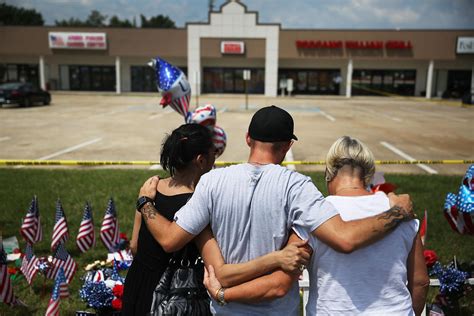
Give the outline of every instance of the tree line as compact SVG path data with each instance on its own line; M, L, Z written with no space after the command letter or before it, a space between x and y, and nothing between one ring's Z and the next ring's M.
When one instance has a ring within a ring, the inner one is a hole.
M70 27L115 27L134 28L138 27L134 17L133 20L122 19L115 15L109 17L96 10L92 10L88 17L84 20L76 18L72 18L61 20L55 20L55 26ZM44 25L44 20L41 13L36 11L35 9L27 9L17 7L3 3L0 3L0 25L21 25L25 26L37 25L41 26ZM148 18L141 14L140 15L140 28L176 28L175 22L167 16L161 14Z

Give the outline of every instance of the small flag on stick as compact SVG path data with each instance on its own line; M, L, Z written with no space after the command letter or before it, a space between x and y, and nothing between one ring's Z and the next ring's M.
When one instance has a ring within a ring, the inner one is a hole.
M69 295L66 282L62 268L58 272L55 281L52 294L50 299L48 305L45 316L59 316L59 308L60 298L68 297ZM66 294L67 291L67 296Z
M20 233L24 238L27 243L34 244L42 240L42 231L39 212L38 201L35 195L31 202L30 207L26 216L24 219L20 229Z
M24 275L29 285L30 283L30 286L38 270L37 267L39 260L34 254L33 252L33 248L31 244L27 243L24 255L20 269L21 271Z
M69 254L66 249L63 243L61 243L57 247L52 260L51 264L51 268L46 272L46 277L51 279L55 279L61 267L63 268L66 279L68 283L70 283L77 269L77 265L73 259Z
M92 210L90 205L87 201L84 209L84 213L76 240L76 243L81 252L84 253L95 245L95 235L92 214Z
M6 254L3 247L3 241L1 235L0 238L0 294L0 301L8 305L12 306L17 305L20 303L14 294L11 284L10 276L8 272Z
M62 205L60 199L58 199L56 205L55 225L54 225L53 229L53 233L51 246L51 250L54 251L59 244L64 242L67 240L68 236L68 229L67 222Z
M111 253L115 252L117 245L119 242L119 226L115 206L112 198L110 198L107 207L100 231L100 236L102 241L107 249Z

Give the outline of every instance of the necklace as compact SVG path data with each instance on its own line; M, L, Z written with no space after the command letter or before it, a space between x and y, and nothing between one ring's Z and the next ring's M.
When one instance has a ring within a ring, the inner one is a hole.
M337 195L339 192L347 190L354 190L358 189L365 190L364 188L358 186L355 186L351 187L344 187L336 191L334 195Z
M270 164L272 163L262 163L249 161L248 163L254 165L261 165L261 166Z

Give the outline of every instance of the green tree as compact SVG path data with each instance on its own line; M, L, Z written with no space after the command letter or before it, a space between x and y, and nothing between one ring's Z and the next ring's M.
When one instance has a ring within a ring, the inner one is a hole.
M127 19L122 20L118 17L114 15L110 18L108 26L111 27L123 27L130 28L134 27L131 22Z
M88 26L95 27L101 27L105 26L105 21L107 18L107 16L106 15L102 15L99 11L95 10L92 10L86 21L86 25Z
M85 27L83 26L92 27L104 27L105 25L105 21L108 17L106 15L102 15L99 11L93 9L85 21L75 18L70 18L66 20L55 21L55 25L57 26L76 27Z
M152 17L149 19L142 15L140 15L141 23L141 27L144 28L176 28L175 22L172 20L167 16L159 15Z
M74 18L70 18L67 20L55 20L55 24L56 26L75 27L86 26L84 21Z
M33 9L28 9L20 8L10 5L4 3L0 3L0 25L44 25L44 21L41 13L40 13Z

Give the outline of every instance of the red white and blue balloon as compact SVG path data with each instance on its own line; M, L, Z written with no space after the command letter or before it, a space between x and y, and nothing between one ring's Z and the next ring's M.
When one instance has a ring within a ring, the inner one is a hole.
M170 106L187 120L189 105L191 97L191 88L185 74L178 68L172 65L160 57L153 58L149 64L149 65L155 69L156 77L156 83L158 91L161 93L162 97L160 103L163 107Z
M457 196L451 193L448 193L445 201L444 212L445 217L453 230L461 234L467 234L474 235L474 165L471 165L468 169L464 177Z
M214 130L213 142L216 149L216 158L217 158L222 155L222 154L225 150L227 142L227 137L225 132L222 128L218 126L214 126L213 130Z
M190 113L188 119L188 123L194 123L199 124L203 126L209 127L212 132L214 127L216 123L216 109L213 105L209 104L207 104L199 107L194 110L194 111Z

